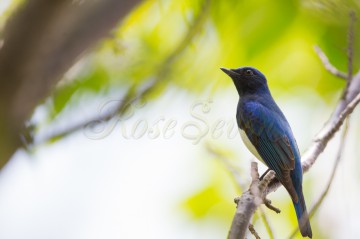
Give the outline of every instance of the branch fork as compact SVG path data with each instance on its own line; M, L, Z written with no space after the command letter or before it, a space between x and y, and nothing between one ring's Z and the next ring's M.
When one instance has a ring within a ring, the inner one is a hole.
M307 150L302 156L302 161L303 174L309 170L326 147L328 143L340 129L344 122L353 111L360 101L360 70L353 77L353 49L354 25L356 18L353 12L350 15L350 24L348 36L348 72L344 73L340 71L330 63L329 59L319 47L315 47L315 50L326 69L332 74L342 79L346 80L347 84L339 101L328 121L315 138L313 142ZM251 171L252 181L249 190L243 193L237 200L237 208L229 233L228 239L244 239L247 229L254 230L254 228L249 228L250 221L258 206L263 203L269 208L277 212L280 210L272 206L270 200L266 199L266 195L276 190L281 186L280 182L276 179L273 171L265 175L260 182L257 165L254 161L251 166ZM338 158L332 173L334 175L342 151L343 143L340 146ZM326 190L320 200L323 200L330 186L331 182L329 182ZM333 175L330 179L332 181Z

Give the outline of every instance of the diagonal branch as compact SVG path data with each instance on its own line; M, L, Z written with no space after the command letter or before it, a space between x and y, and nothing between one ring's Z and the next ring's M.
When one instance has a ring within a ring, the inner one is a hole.
M304 172L307 172L314 163L322 151L326 148L327 144L330 140L340 128L344 122L344 121L353 111L357 105L360 101L360 92L347 106L342 113L338 116L338 121L337 119L329 130L324 130L320 133L322 134L316 138L315 141L302 157L304 161L302 164Z
M256 231L253 225L251 224L249 224L249 230L253 236L257 239L261 239L257 232Z
M314 49L318 56L322 62L326 70L330 72L332 74L338 77L346 80L348 76L347 75L346 73L339 71L336 67L331 64L328 58L319 46L315 46Z
M355 12L352 10L349 15L350 15L350 22L348 36L348 47L347 51L348 61L348 70L347 79L349 83L352 79L353 73L353 64L354 46L354 34L355 36L354 30L356 18ZM348 95L346 91L344 95ZM349 84L348 85L349 87Z
M346 79L348 79L346 88L344 89L343 94L333 113L330 117L324 128L322 129L306 152L302 155L302 161L303 173L307 172L315 162L318 157L324 150L329 142L340 128L345 120L353 111L360 101L360 71L352 78L352 56L353 52L348 51L348 55L349 65L348 69L349 71L345 78L336 68L332 73L337 76ZM243 210L248 207L254 207L255 202L255 198L250 198L246 201L241 203L242 204L237 203L237 212ZM278 180L274 179L264 191L264 197L271 192L277 190L281 185ZM252 209L249 213L253 213L250 215L246 215L246 218L249 218L249 221L241 221L233 222L230 231L235 231L234 226L239 226L239 228L243 227L243 224L248 225L251 218L254 212ZM349 32L349 43L348 49L353 49L352 45L353 43L352 37L354 36L353 31L353 24L356 18L351 15L351 26ZM327 57L322 52L325 68L329 69L329 62ZM241 232L239 234L234 236L233 238L238 238L243 239Z
M178 58L188 47L192 40L202 31L200 31L207 19L210 7L210 0L204 0L202 10L194 19L184 37L175 48L161 63L155 72L152 80L142 89L138 91L139 86L137 84L133 84L122 99L118 101L119 103L115 106L113 110L101 113L100 115L96 115L92 117L84 119L83 121L69 126L67 128L52 132L43 137L35 142L35 144L39 144L52 141L52 140L69 135L77 131L85 128L90 130L95 124L105 123L115 117L121 118L126 113L127 107L136 102L142 100L165 83L167 84L168 76L172 66Z
M240 169L238 168L229 161L231 161L228 155L224 152L217 148L213 145L207 141L206 148L209 152L210 153L215 156L223 163L225 167L231 174L231 175L236 183L237 186L242 193L244 186L245 188L245 182L243 182L241 175ZM262 220L268 233L270 239L274 239L274 233L269 221L264 211L260 206L259 208L259 216ZM260 178L261 181L265 176L270 170L267 170L265 174L261 177ZM250 223L249 227L250 233L251 231L251 225ZM256 230L253 227L254 231Z
M24 129L25 122L39 102L48 96L62 76L87 50L91 48L101 39L107 36L116 25L140 0L106 0L100 1L92 0L79 2L71 0L30 0L25 2L17 12L8 20L4 30L4 43L0 50L0 130L0 168L5 164L17 149L21 146L20 135Z
M274 233L269 220L266 215L264 211L261 207L259 207L260 215L261 218L265 226L267 233L268 231L269 239L274 239L275 237L274 238Z
M271 171L266 175L262 181L259 181L258 164L255 162L251 162L251 173L252 181L250 187L250 189L243 193L241 197L235 198L235 202L237 205L237 209L234 217L232 223L229 233L228 238L229 239L245 238L245 235L250 224L250 221L257 208L262 202L264 191L267 187L269 182L275 177L275 172Z
M303 173L306 173L312 166L316 161L319 156L324 150L329 142L334 136L338 131L342 125L344 121L353 111L360 101L360 92L345 108L336 118L332 117L333 120L331 125L327 125L321 130L319 134L315 139L312 145L305 152L302 157L303 162L302 163ZM267 189L267 194L275 190L282 185L276 180L272 181Z
M347 123L345 123L345 126L342 135L339 148L337 154L335 162L332 169L331 174L327 183L325 189L321 195L318 200L312 207L309 212L309 217L312 218L312 217L319 208L322 203L327 195L329 191L333 181L335 177L336 172L338 168L338 166L342 158L343 153L345 146L345 142L349 127L349 118L347 118ZM296 234L299 230L299 228L295 228L293 232L289 238L290 239L294 238Z
M345 109L339 116L337 121L335 121L332 127L326 127L322 130L323 136L317 138L303 156L302 158L306 160L302 162L303 169L303 173L306 173L311 167L314 163L318 157L323 151L328 143L339 129L343 123L346 118L352 113L354 109L360 101L360 93L355 98ZM245 238L241 237L243 232L237 230L242 229L246 225L246 229L257 207L255 197L249 195L250 190L243 193L240 199L236 200L237 208L230 231L230 232L237 233L236 235L230 234L234 237L229 237L229 239L236 238ZM276 191L281 185L275 178L264 189L262 193L265 196L270 193ZM251 214L246 216L240 217L241 213L245 212ZM254 179L252 184L254 186ZM238 229L234 228L234 227L238 227Z

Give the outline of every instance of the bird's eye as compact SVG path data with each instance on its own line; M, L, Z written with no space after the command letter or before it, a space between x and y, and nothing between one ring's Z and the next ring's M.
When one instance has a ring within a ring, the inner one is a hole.
M253 71L249 69L245 71L245 74L248 75L253 75Z

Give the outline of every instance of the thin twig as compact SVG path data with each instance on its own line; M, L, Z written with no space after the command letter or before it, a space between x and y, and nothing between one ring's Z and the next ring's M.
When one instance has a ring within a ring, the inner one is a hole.
M240 173L240 169L238 168L229 161L231 161L227 155L209 143L208 144L207 142L206 147L209 152L215 156L224 164L226 168L231 174L234 179L237 183L237 187L238 187L240 191L243 191L244 186L244 182L242 182ZM269 221L266 216L265 213L261 207L259 207L259 211L258 212L260 216L259 216L262 220L269 235L270 239L274 239L273 229L272 228ZM260 178L260 182L264 177L270 170L269 168ZM264 204L270 203L270 207L271 205L271 201L265 198L264 199ZM237 198L234 200L237 205L239 198ZM274 208L277 213L281 210Z
M250 189L245 192L239 197L234 200L237 205L237 209L234 216L231 227L229 231L228 239L233 239L244 238L251 219L257 208L263 201L262 200L264 194L264 190L267 188L268 184L275 176L275 172L271 171L267 174L261 182L259 181L258 164L255 162L251 162L251 173L252 181L250 187Z
M273 207L271 200L270 200L265 197L263 200L266 207L275 212L278 214L282 211L280 209L275 207L274 205Z
M342 125L347 116L349 116L353 111L360 101L360 92L347 106L343 111L338 117L337 121L335 121L333 125L330 129L325 132L324 132L318 136L316 140L312 146L307 150L303 157L305 160L302 164L304 173L305 172L307 172L314 163L320 154L325 148L330 140L340 128Z
M244 180L242 180L243 177L240 172L241 170L233 164L231 163L231 159L217 148L213 145L207 141L206 146L207 151L213 155L222 162L226 169L230 172L240 191L242 192L245 187L245 183Z
M228 171L229 171L236 182L238 184L236 184L240 191L243 191L244 186L244 182L241 181L240 169L231 164L229 157L211 144L207 142L206 146L207 150L212 154L218 158L224 165ZM265 213L261 207L260 207L258 212L259 212L260 217L264 223L267 231L269 235L270 239L274 239L273 230L271 227L270 223L265 214ZM235 198L234 201L237 205L240 199L241 198ZM263 174L260 178L261 181L262 179L266 174ZM267 172L271 171L270 170L269 168L266 172ZM249 229L251 232L250 226L249 224Z
M336 108L333 115L328 122L327 126L324 127L317 136L313 145L306 152L302 157L303 161L303 171L306 172L309 168L315 161L318 156L325 148L328 142L339 129L343 123L347 115L351 114L354 109L359 102L359 93L353 96L354 98L349 98L349 88L353 92L359 92L360 89L353 89L358 87L360 80L359 76L352 78L353 52L353 46L355 15L353 12L350 15L350 24L348 36L348 69L349 71L347 75L348 78L347 83L337 107Z
M257 206L255 202L255 198L252 193L248 190L247 189L241 196L234 199L235 203L237 204L237 208L234 216L230 230L229 229L228 239L230 239L245 238L246 232L253 214L254 214L255 210L256 210ZM251 165L251 169L252 175L256 175L257 165L254 161ZM259 179L253 178L254 182L255 181ZM246 204L248 206L244 207L243 206L241 206Z
M360 82L359 77L360 79L360 70L353 78L353 71L354 37L355 33L354 33L356 18L355 12L351 10L350 15L350 20L348 38L348 49L347 53L348 57L348 67L347 82L346 87L344 91L338 108L342 107L344 104L348 103L351 98L353 97L354 93L359 94L348 105L345 109L350 105L355 102L359 102L360 95L359 91ZM340 144L336 158L329 180L325 189L318 200L310 210L309 216L312 217L318 209L327 195L329 191L333 181L339 164L341 160L343 151L345 146L345 142L348 131L349 125L349 119L348 117L342 135ZM298 228L296 228L290 238L294 237L298 230ZM343 118L343 113L339 115L339 119ZM335 109L335 116L337 112Z
M54 1L40 0L30 0L22 4L6 23L3 32L3 45L0 51L0 113L1 117L0 124L0 168L6 163L16 150L22 146L19 137L24 130L26 122L36 106L49 94L65 72L89 49L95 46L98 41L107 36L122 18L140 1L136 0L117 1L119 0L85 1L80 5L71 0Z
M270 224L270 222L261 206L260 205L258 212L260 214L260 218L261 218L265 226L267 233L268 231L269 239L273 239L275 238L274 235L272 227Z
M336 67L331 64L328 58L319 46L315 46L314 49L318 56L322 62L326 70L330 72L332 74L338 77L346 80L347 78L348 80L348 76L346 73L339 71Z
M336 108L334 111L333 116L330 120L331 121L335 118L358 93L360 93L360 70L357 72L355 76L353 76L353 64L354 46L355 26L356 16L354 11L350 11L350 19L348 36L348 45L347 50L348 64L347 81L345 89L344 89L342 94L341 99Z
M260 237L256 231L253 225L251 224L250 223L248 228L252 235L255 235L253 236L257 239L262 239Z
M354 35L355 35L354 31L354 27L356 19L356 16L354 11L351 11L350 14L350 20L348 36L348 48L347 52L348 58L348 71L347 78L348 82L351 82L353 74L353 58L354 50L353 52L354 46ZM349 86L349 83L348 84Z
M349 81L347 81L347 88L343 90L346 91L344 97L341 98L329 120L317 136L314 141L302 157L303 162L302 163L303 173L307 172L315 162L319 156L324 150L329 142L340 128L345 120L353 111L360 101L360 71ZM320 48L315 48L324 64L325 68L335 75L344 79L347 79L348 75L341 72L331 65L326 55L322 52ZM236 221L235 216L232 224L231 230L238 230L232 226L237 225L241 228L245 225L248 226L251 217L256 209L247 212L252 215L247 215L240 219L248 218L248 221ZM273 179L263 193L264 198L269 193L274 191L281 186L280 182L276 179ZM248 207L255 204L255 198L250 198L249 200L238 205L237 211L241 211ZM244 233L240 231L237 237L232 238L245 238L240 236ZM352 64L352 58L348 64ZM348 44L353 44L350 40ZM244 194L240 197L242 198Z
M154 79L143 89L136 93L138 86L139 85L133 84L123 98L119 102L113 111L87 118L80 122L69 126L67 128L52 132L34 143L36 145L52 141L55 139L61 138L73 133L86 127L93 126L99 123L103 123L108 121L116 116L121 117L129 104L141 100L151 94L154 90L158 89L161 84L167 83L168 75L171 69L171 67L181 54L186 50L193 39L201 32L200 30L206 22L211 4L210 5L210 0L204 0L202 11L194 19L188 31L178 45L161 63L154 74Z

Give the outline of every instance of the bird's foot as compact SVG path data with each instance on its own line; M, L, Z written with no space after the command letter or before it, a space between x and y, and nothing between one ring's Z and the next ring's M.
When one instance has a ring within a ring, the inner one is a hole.
M259 179L261 182L263 179L270 170L271 169L267 169L261 176Z

